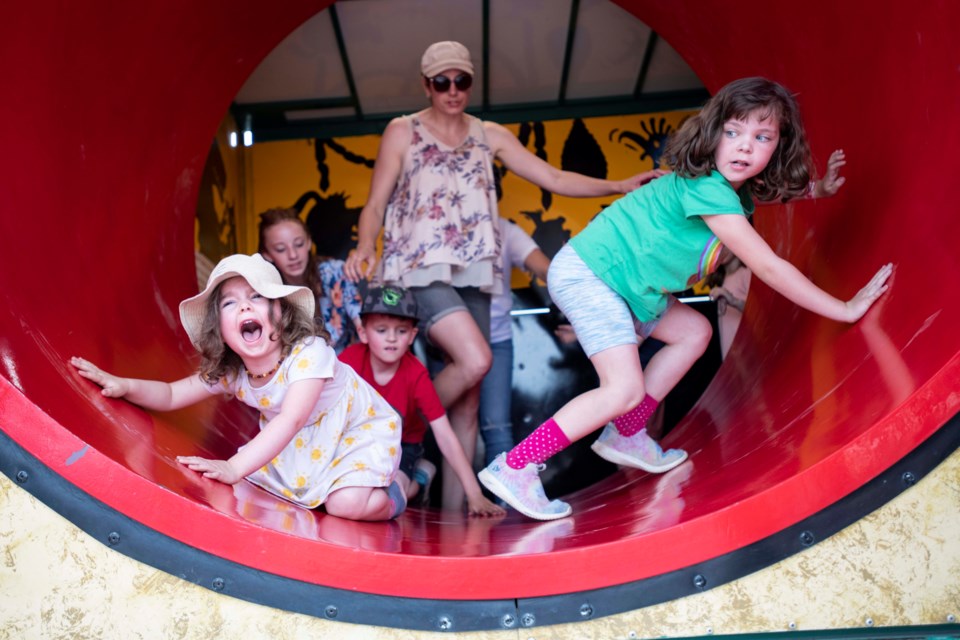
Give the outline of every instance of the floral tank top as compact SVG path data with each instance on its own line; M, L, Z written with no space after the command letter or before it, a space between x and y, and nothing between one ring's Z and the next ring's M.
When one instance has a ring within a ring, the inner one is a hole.
M387 205L385 215L381 280L385 283L406 286L425 286L438 281L461 287L478 287L487 293L497 293L501 285L499 260L500 244L496 190L493 174L493 154L486 140L482 122L473 116L465 115L469 120L468 136L457 146L452 148L435 138L417 116L408 116L412 130L410 146L405 155L400 177Z

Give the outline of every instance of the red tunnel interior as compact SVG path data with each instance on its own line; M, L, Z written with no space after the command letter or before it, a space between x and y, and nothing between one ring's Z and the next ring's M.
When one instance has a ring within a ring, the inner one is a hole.
M315 584L384 595L426 598L483 599L547 596L604 587L655 576L742 548L816 513L859 488L919 445L957 412L960 335L955 326L960 300L937 275L956 275L960 220L950 188L960 136L960 51L954 42L960 4L880 2L865 9L856 3L725 3L714 0L620 2L679 51L711 91L742 75L765 75L784 83L798 94L819 167L834 147L847 151L847 185L835 199L762 209L755 222L772 246L830 292L849 298L884 261L897 266L890 291L862 322L847 327L802 312L760 284L755 284L733 352L699 403L665 442L690 450L692 462L662 477L623 471L569 497L574 517L545 525L511 515L499 522L467 521L457 515L411 508L398 523L354 523L296 509L242 484L238 489L199 480L172 460L178 454L231 452L254 427L249 414L232 404L214 404L168 415L151 415L123 402L105 399L66 364L70 355L82 355L121 375L173 379L191 371L193 351L178 321L177 302L195 292L193 233L198 184L211 140L234 95L261 59L294 28L329 3L320 1L204 3L177 1L114 4L107 12L72 3L21 3L6 9L0 48L6 88L2 121L4 148L0 330L0 430L69 482L122 513L187 545L247 566Z

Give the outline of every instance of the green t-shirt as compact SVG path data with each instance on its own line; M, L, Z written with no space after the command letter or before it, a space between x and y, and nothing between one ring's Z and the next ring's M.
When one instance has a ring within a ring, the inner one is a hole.
M625 299L639 320L650 321L665 311L668 294L685 290L717 268L722 245L703 220L701 216L725 214L752 215L754 204L748 189L744 187L738 193L718 171L709 175L697 178L684 178L672 173L659 178L624 196L605 209L579 234L571 240L573 248L592 271L603 281Z

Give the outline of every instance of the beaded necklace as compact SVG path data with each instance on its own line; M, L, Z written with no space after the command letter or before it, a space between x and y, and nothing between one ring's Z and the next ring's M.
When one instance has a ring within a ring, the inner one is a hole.
M266 378L271 376L277 372L283 361L282 357L273 368L267 372L262 374L255 374L248 369L245 369L248 376L252 379L256 380Z

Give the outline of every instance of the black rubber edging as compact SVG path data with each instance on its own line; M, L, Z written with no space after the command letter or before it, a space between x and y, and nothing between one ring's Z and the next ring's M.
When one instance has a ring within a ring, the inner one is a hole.
M532 598L487 600L439 600L369 594L308 583L257 570L191 547L128 517L76 487L35 458L0 429L0 471L40 501L103 544L131 558L218 593L259 604L333 621L423 631L469 631L517 629L585 621L638 609L699 593L732 581L769 566L816 544L879 508L920 480L960 447L959 413L905 457L866 485L814 515L763 540L697 565L630 583L574 593ZM651 553L669 553L669 549L656 549Z
M817 513L771 536L726 554L686 568L625 584L568 594L518 600L519 615L539 625L570 623L643 608L692 595L730 582L775 564L829 537L866 516L893 499L922 479L960 447L960 414L957 414L916 448L881 474L858 489ZM651 549L649 553L670 553L667 549Z

